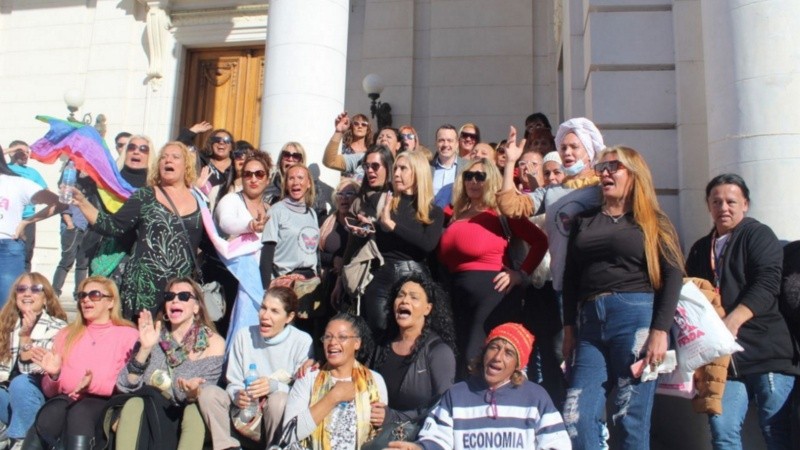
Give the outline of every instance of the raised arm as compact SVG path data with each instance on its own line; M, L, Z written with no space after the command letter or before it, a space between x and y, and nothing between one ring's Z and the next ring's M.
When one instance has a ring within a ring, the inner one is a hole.
M342 171L346 171L346 164L344 156L338 153L344 133L350 126L350 120L346 112L342 112L335 118L335 131L325 149L323 156L323 165L328 168L335 170Z

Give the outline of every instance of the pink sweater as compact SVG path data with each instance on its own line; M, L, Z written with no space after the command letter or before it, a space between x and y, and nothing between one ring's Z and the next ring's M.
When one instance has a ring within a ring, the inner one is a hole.
M92 371L92 379L87 393L99 396L109 397L113 392L119 372L129 359L134 345L138 339L138 330L128 326L118 326L109 323L101 325L90 324L79 339L74 343L68 356L63 359L61 371L58 380L54 381L48 376L42 377L42 385L43 391L47 397L70 393L77 387L87 370ZM55 338L54 351L63 355L63 350L68 328L63 328Z

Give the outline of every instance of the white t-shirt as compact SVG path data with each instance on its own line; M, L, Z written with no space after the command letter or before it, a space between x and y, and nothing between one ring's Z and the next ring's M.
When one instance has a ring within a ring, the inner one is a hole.
M25 206L31 203L32 196L44 189L34 182L25 178L0 174L0 239L8 239L13 238L16 229L21 221L23 212Z
M293 211L287 204L287 200L285 199L272 206L269 210L270 219L266 223L262 236L262 242L275 242L276 246L273 263L278 275L282 276L294 270L301 268L316 270L317 264L317 250L319 239L319 228L316 214L312 208L302 207L303 212Z

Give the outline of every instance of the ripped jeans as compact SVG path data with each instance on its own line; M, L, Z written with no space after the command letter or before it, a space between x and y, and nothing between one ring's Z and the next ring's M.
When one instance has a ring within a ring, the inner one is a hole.
M612 417L618 433L613 439L624 449L645 450L649 448L651 414L657 382L653 381L643 383L632 378L630 366L640 358L639 353L647 339L653 313L653 293L612 293L583 303L579 314L575 360L571 372L563 414L565 424L575 450L602 448L605 444L605 425L603 421L607 396L616 387Z

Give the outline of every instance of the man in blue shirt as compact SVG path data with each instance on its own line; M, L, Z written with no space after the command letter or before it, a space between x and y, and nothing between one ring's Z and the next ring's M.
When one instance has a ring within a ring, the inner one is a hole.
M434 202L437 206L443 208L451 203L453 184L464 165L464 160L457 155L458 143L458 135L454 125L446 124L438 128L436 134L436 140L437 152L431 164L433 176Z
M28 165L31 150L26 142L19 140L14 140L9 145L9 149L5 152L10 155L10 161L9 168L17 174L34 182L40 185L43 189L47 189L47 185L38 171ZM23 238L26 244L25 271L30 273L31 269L31 262L35 245L36 233L36 223L30 223L25 229ZM34 205L27 205L23 212L23 220L29 218L34 215L36 211Z

